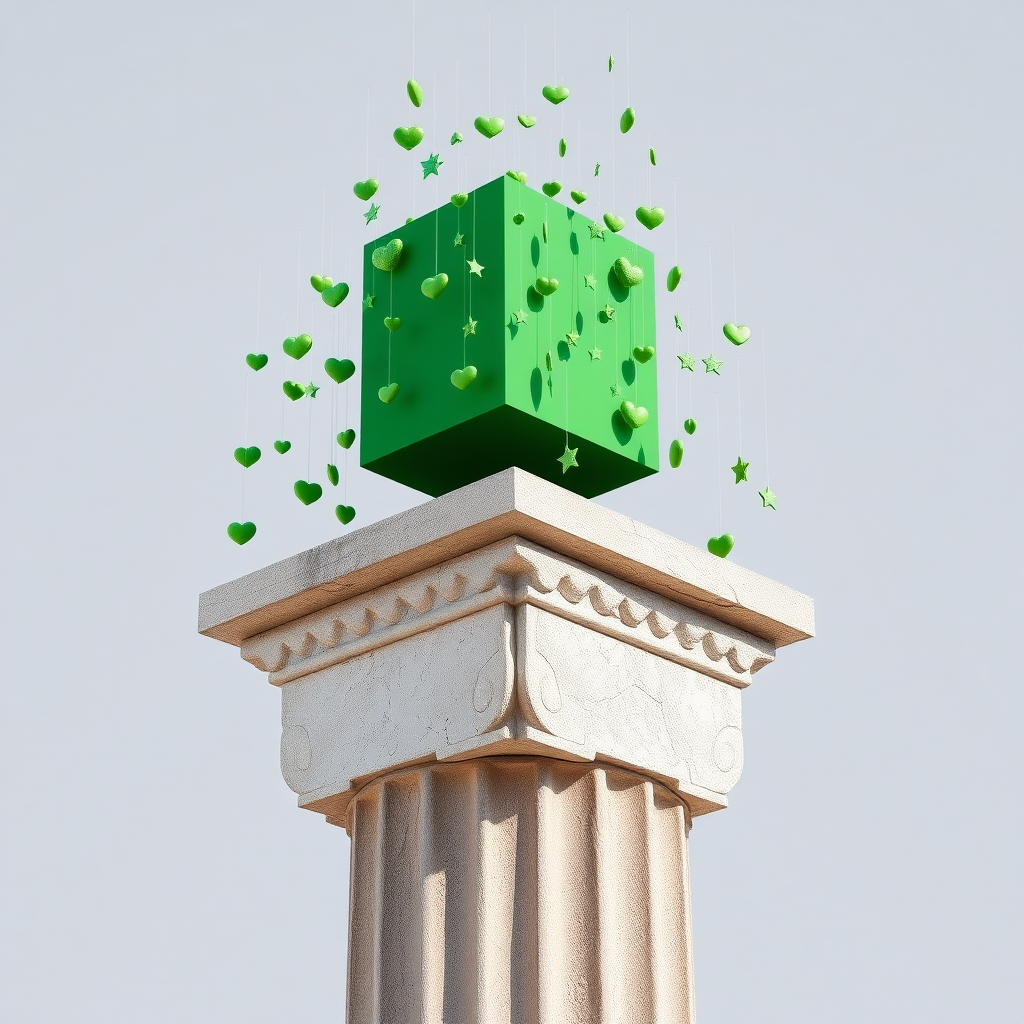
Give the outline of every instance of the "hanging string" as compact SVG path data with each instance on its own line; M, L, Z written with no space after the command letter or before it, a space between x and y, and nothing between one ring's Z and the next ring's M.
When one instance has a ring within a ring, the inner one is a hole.
M299 309L301 294L301 229L298 234L297 270L296 283L296 300L295 325L295 335L299 335Z
M766 479L769 491L770 489L769 456L768 439L768 420L767 397L766 372L765 337L763 323L760 327L761 339L763 390L764 414L765 448L765 459Z
M244 446L248 449L249 403L249 378L251 374L248 366L246 366L245 377L244 410ZM259 353L261 289L261 262L258 269L257 306L256 322L255 345L254 352ZM245 467L242 465L241 496L241 521L244 522L245 492Z
M735 227L734 220L731 227L732 229L732 264L734 292L734 323L739 323L738 312L737 285L736 256Z
M687 292L686 315L686 337L687 351L689 351L689 339L691 335L690 330L690 305ZM688 375L688 407L692 418L693 406L692 394L693 378L694 375L692 371Z
M323 188L322 199L322 228L321 251L321 256L320 267L324 268L325 245L326 225L326 184ZM320 273L324 272L322 268Z
M438 273L439 220L438 187L439 175L434 174L435 180L434 185L435 197L434 201L435 209L435 277ZM433 71L432 94L434 98L433 104L432 139L436 139L437 101L436 103L437 89L436 84L437 78L435 65Z
M313 412L313 398L310 394L308 404L307 447L307 471L306 478L308 481L310 477L311 455L311 447ZM312 383L312 364L313 356L311 347L307 355L307 369L309 373L309 379L311 385ZM310 299L310 323L312 327L313 312L315 297L315 293Z
M716 426L717 448L716 474L718 481L719 511L720 511L719 522L719 533L723 532L722 478L721 465L720 427L719 406L719 394L716 389Z
M366 165L366 177L369 178L370 148L370 90L368 87L367 92L366 123Z
M412 0L412 78L416 79L416 0ZM412 105L411 100L410 96L410 104Z
M711 339L711 355L714 356L715 326L713 299L713 275L712 244L709 239L708 246L709 270L709 300L710 310L709 327Z
M629 10L627 7L626 16L626 73L627 95L627 107L631 106L630 97L630 73L631 69L629 35Z

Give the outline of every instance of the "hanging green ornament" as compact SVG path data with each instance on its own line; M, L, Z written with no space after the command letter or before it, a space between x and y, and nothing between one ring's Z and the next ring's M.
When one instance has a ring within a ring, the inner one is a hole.
M295 482L293 489L294 494L303 504L308 506L321 498L323 492L320 484L300 480Z
M587 200L587 193L579 190L572 190L569 195L577 205L580 205Z
M620 130L623 134L628 133L635 123L635 110L631 107L627 107L620 118Z
M448 275L444 273L440 273L434 276L426 278L421 284L421 292L427 297L431 299L436 299L444 290L448 284Z
M401 238L394 238L385 245L374 249L371 255L371 262L375 268L384 272L392 272L397 266L402 256L403 244Z
M564 138L560 138L558 148L559 156L563 158L566 154L567 148L566 140Z
M695 432L697 428L697 423L695 419L689 418L684 421L683 427L686 433L692 436Z
M553 198L560 192L562 187L561 183L556 180L555 181L547 182L542 184L542 190L549 198Z
M328 376L337 383L340 384L350 378L355 372L355 365L353 361L348 359L339 359L332 357L326 360L324 364L324 369Z
M463 137L460 132L456 131L451 135L450 141L450 145L454 146L455 145L464 142Z
M393 333L399 330L402 325L402 319L399 317L385 317L383 321L386 328Z
M517 212L517 213L513 215L512 220L517 226L522 224L525 220L525 214L521 212Z
M620 284L624 287L631 288L641 284L643 280L643 271L641 267L633 264L625 257L618 257L613 264L613 271Z
M477 368L471 364L463 368L453 371L450 378L453 385L460 390L464 390L470 386L476 379L478 372Z
M637 406L625 399L620 405L619 410L622 417L629 427L633 429L637 429L643 426L647 421L649 417L649 412L644 406Z
M673 266L669 271L667 277L667 288L669 292L673 292L678 286L682 279L682 272L680 266Z
M302 334L296 337L288 337L282 344L282 348L286 355L294 359L299 360L307 354L312 346L312 340L310 335L306 334Z
M639 222L649 230L652 230L661 224L665 219L666 214L664 208L656 207L639 206L636 211L636 217Z
M348 295L350 290L348 284L344 282L338 282L325 287L321 292L321 297L324 303L330 307L335 308L340 305Z
M424 133L423 129L417 126L408 126L394 129L393 137L400 146L408 151L413 149L424 139Z
M523 114L519 114L517 117L518 122L525 128L529 129L536 125L537 119L531 115Z
M282 455L288 452L292 446L290 441L286 440L276 440L273 445L276 451Z
M737 346L743 345L751 336L751 331L747 326L730 323L726 323L723 327L723 332L730 342Z
M420 84L412 78L407 83L407 93L410 100L415 107L421 107L423 100L423 90Z
M249 353L245 358L247 365L253 370L257 372L267 365L269 357L263 353Z
M552 296L560 284L556 278L549 278L541 276L536 279L535 284L535 290L543 296Z
M284 394L292 401L296 401L304 396L306 392L304 385L289 380L282 383L282 387Z
M671 468L679 468L684 454L684 446L677 438L671 442L669 449L669 460Z
M378 394L379 400L385 404L391 404L397 396L399 391L399 386L397 382L394 382L379 389Z
M336 505L335 513L337 517L343 525L347 525L355 518L356 512L355 507L342 504Z
M709 552L714 555L721 558L726 558L733 548L735 543L734 537L730 534L726 533L718 537L713 537L708 541L707 546Z
M257 531L255 524L250 521L243 523L231 522L227 528L227 534L232 541L239 545L243 545L253 538Z
M340 478L338 467L333 464L327 464L326 469L326 473L330 483L334 486L338 485Z
M235 461L245 468L249 468L261 459L261 450L255 446L249 447L239 447L234 450L234 457Z
M604 222L608 229L616 233L622 230L625 225L625 220L612 213L604 213L603 218Z
M652 166L656 166L657 162L655 149L653 147L649 149L649 159Z
M467 204L469 198L467 193L458 193L451 196L450 199L451 204L457 208L461 208Z
M350 449L356 437L356 431L350 428L338 433L337 438L337 442L343 449Z
M507 176L523 185L527 185L527 172L510 170L506 172Z
M634 359L641 364L645 364L655 357L656 353L655 347L651 345L634 347L633 352Z
M311 286L319 293L323 292L325 288L333 284L333 280L329 276L312 275L310 279Z
M490 117L478 116L474 121L474 127L484 136L489 139L493 138L503 130L505 126L504 120L499 117Z
M375 195L379 188L379 182L377 179L369 178L363 181L356 182L353 187L354 194L362 201L368 201Z
M546 86L542 87L542 96L556 106L561 103L569 97L569 90L563 86Z

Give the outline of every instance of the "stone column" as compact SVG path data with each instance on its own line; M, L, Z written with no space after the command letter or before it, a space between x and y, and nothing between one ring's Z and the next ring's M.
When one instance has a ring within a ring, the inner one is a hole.
M813 635L813 606L806 597L513 468L202 595L200 631L233 644L283 692L282 772L301 805L348 829L352 839L348 996L350 1024L692 1022L693 1012L687 838L692 818L724 807L742 768L740 693L783 645Z

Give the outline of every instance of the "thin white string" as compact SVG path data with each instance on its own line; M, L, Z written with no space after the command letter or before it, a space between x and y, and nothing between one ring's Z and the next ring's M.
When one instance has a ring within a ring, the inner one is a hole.
M321 252L321 256L320 267L324 267L325 246L326 228L326 185L324 185L322 195L322 229ZM322 268L320 273L324 272Z
M366 177L369 178L370 148L370 91L368 87L367 92L366 127Z
M735 231L735 223L733 220L732 225L732 264L734 292L734 323L739 323L738 312L737 285L736 254Z
M412 0L412 78L416 80L416 0ZM410 101L411 104L411 96Z
M627 8L626 15L626 71L627 93L627 107L630 107L630 75L631 67L629 37L629 11Z
M711 339L711 355L714 356L715 325L713 299L713 275L712 244L709 239L708 246L709 270L709 302L710 306L709 317L709 327Z
M296 285L296 302L295 325L295 335L299 335L299 309L301 290L301 229L298 234L297 270Z
M718 481L718 490L720 511L719 526L720 533L723 532L722 478L721 465L720 430L719 401L719 394L716 389L716 425L717 451L716 474Z
M760 327L760 340L762 355L763 392L764 408L765 444L765 457L766 480L770 491L770 482L768 448L768 417L767 400L765 339L763 323Z
M674 263L678 266L678 249L679 219L677 193L677 180L675 176L673 178L673 217L674 239Z

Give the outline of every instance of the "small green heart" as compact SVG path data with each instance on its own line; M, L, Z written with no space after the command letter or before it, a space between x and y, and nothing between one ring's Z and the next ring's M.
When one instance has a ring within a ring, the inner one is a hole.
M517 212L512 218L514 223L517 225L521 225L525 220L525 214L521 212Z
M470 386L477 377L478 372L475 366L469 365L464 368L453 371L450 378L453 385L460 390L464 390Z
M457 208L462 208L468 201L468 194L464 193L458 193L451 196L450 201Z
M684 422L683 426L686 433L692 436L695 432L697 428L697 424L695 420L691 418L687 418Z
M421 142L424 137L424 133L423 129L417 126L411 126L396 128L392 136L400 146L408 151L412 150Z
M340 478L338 467L333 464L327 464L326 471L328 479L333 486L337 486L339 482Z
M350 428L341 432L337 436L337 441L340 446L346 449L350 449L356 437L356 431Z
M751 331L747 326L730 323L726 323L723 327L723 332L730 342L737 346L743 345L751 336Z
M250 522L241 523L237 522L231 522L227 528L227 533L230 539L239 545L243 545L255 536L257 529L254 523Z
M653 207L641 206L636 209L636 216L638 221L649 230L652 230L661 224L665 219L666 214L664 209L659 207Z
M305 395L305 386L289 380L282 383L282 388L284 393L290 400L295 401L301 398Z
M421 292L427 297L431 299L436 299L444 290L448 284L448 275L444 273L439 273L433 277L429 277L423 280L421 284Z
M582 191L574 190L569 193L574 202L579 205L586 201L587 197L587 193Z
M326 287L328 287L333 283L332 279L326 276L312 275L310 279L310 282L315 291L322 293Z
M423 90L419 83L411 78L407 83L407 93L414 106L418 108L422 105L423 99Z
M460 132L456 131L452 133L450 140L450 145L454 146L455 145L464 142L463 137Z
M510 178L518 182L523 185L526 185L528 180L526 172L510 170L505 173Z
M268 355L261 353L250 353L244 358L247 364L253 371L258 371L267 365L269 359Z
M684 454L684 447L681 441L676 439L671 442L669 449L669 460L671 468L679 468Z
M718 537L713 537L708 541L707 546L709 552L718 557L723 558L727 557L734 547L735 541L731 534L724 534Z
M355 373L355 366L354 362L348 359L339 359L331 357L324 362L324 370L332 380L339 384L350 378Z
M674 266L668 271L667 282L667 287L669 292L673 292L682 280L682 272L680 266Z
M535 288L537 292L544 296L550 296L557 290L559 283L556 278L538 277L535 282Z
M384 317L384 325L389 331L394 332L400 329L402 325L402 319L399 317Z
M649 412L645 407L637 406L625 399L620 405L620 412L624 420L632 429L636 429L644 425L647 421L649 417Z
M239 447L234 450L234 455L235 461L245 468L249 468L261 459L261 450L255 446L249 447Z
M503 130L505 126L504 120L499 117L490 117L478 116L474 121L474 127L483 135L489 139L493 138Z
M312 345L312 338L307 334L302 334L296 337L288 337L282 344L282 348L286 355L298 360L308 353Z
M641 267L634 265L625 257L618 257L613 264L613 269L616 277L620 283L627 288L632 288L642 283L643 279L643 271Z
M542 192L550 198L552 198L560 192L562 187L561 183L556 180L555 181L547 182L542 184Z
M603 218L604 222L608 229L616 233L622 230L625 225L625 220L611 213L604 213Z
M379 270L386 272L393 271L398 264L402 255L403 245L401 238L394 238L385 245L374 249L371 255L372 265Z
M517 117L518 122L525 128L529 129L536 125L537 119L531 115L519 114Z
M276 451L282 455L288 452L291 448L291 442L287 440L276 440L273 445Z
M323 492L320 484L308 482L303 480L295 481L293 488L294 495L304 504L308 506L321 498Z
M643 365L655 357L656 351L654 346L649 345L642 347L634 347L633 352L634 359Z
M375 195L379 188L379 180L370 178L363 181L356 182L352 189L354 193L361 201L368 201Z
M395 398L399 391L399 384L395 382L379 389L378 394L379 399L385 404L390 404Z
M649 149L649 159L652 166L656 166L657 162L655 149L653 147Z
M567 88L563 86L544 86L542 90L542 95L553 104L558 105L570 96Z
M567 148L566 140L562 137L559 141L558 150L560 158L564 158L566 154Z
M341 304L348 295L350 290L348 284L344 282L339 282L323 289L321 293L321 297L325 304L334 309Z
M623 134L628 133L630 129L634 126L636 117L634 108L628 106L620 118L620 130Z
M343 525L347 525L355 518L356 512L354 507L341 504L336 506L335 513L337 517Z

